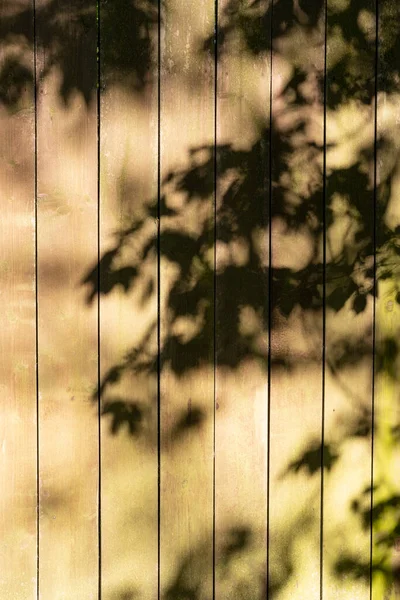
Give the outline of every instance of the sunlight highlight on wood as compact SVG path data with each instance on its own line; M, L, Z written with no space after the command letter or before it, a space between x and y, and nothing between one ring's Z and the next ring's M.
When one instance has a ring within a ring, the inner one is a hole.
M2 207L0 226L1 379L0 440L0 600L394 600L400 596L400 412L399 408L400 312L400 3L395 0L57 0L2 0L0 9L0 183Z
M96 292L100 294L101 488L101 587L104 600L119 598L152 600L157 597L158 542L157 385L157 226L154 216L157 204L158 65L157 60L158 32L158 8L123 1L100 3L100 67L101 91L100 124L101 197L100 208L100 256L105 257L98 270L94 259L88 280L88 292L96 303ZM130 77L112 68L116 56L129 62ZM147 353L152 353L155 361L142 373L138 363L147 357ZM138 37L140 24L149 20L149 28L145 37ZM146 69L146 80L141 79L141 69ZM142 340L149 335L148 345L142 346ZM118 30L121 38L115 44L115 34Z
M42 0L36 3L38 113L37 162L38 207L37 212L38 258L39 428L39 593L42 600L97 598L98 580L98 431L97 406L92 397L97 378L97 307L87 307L82 282L87 264L97 260L97 142L96 119L96 5L93 1L83 9L76 1L75 10L55 0L48 2ZM69 24L61 48L53 46L57 28L64 18ZM52 52L62 52L67 70L63 71L52 66ZM51 42L49 49L44 46L49 38Z
M379 183L376 208L377 270L379 281L376 301L375 346L375 401L373 505L372 522L373 529L372 564L372 600L396 600L400 595L400 558L399 549L400 532L399 519L400 497L400 466L399 433L400 429L399 390L400 306L400 242L399 237L400 215L399 187L400 148L398 137L398 126L400 114L399 80L392 80L391 73L394 61L398 62L400 51L392 38L391 25L398 24L399 6L392 0L384 0L379 6L379 54L378 58L377 139L383 138L390 145L392 152L388 153L384 145L377 145L377 179Z
M216 411L215 434L215 555L216 597L223 599L262 598L266 593L267 547L267 420L268 397L268 271L262 246L258 242L261 237L268 243L269 180L270 56L270 30L266 26L264 35L259 38L260 56L255 60L248 49L242 35L236 31L230 32L218 49L220 56L217 72L217 179L218 183L216 203L217 219L216 239L225 240L231 235L230 242L216 244ZM230 0L219 3L218 30L224 29L231 4ZM245 13L247 6L247 2L241 2L240 7ZM248 165L249 172L240 168Z
M359 8L350 8L346 18L347 26L355 33L351 39L338 38L338 31L329 16L340 8L340 1L328 0L326 108L326 139L330 147L326 154L326 234L325 245L326 267L326 321L324 452L325 456L323 500L323 593L326 600L337 598L339 578L341 598L352 600L370 600L370 584L367 571L356 580L346 576L346 564L368 565L370 561L370 523L361 524L359 516L353 508L354 504L371 487L373 379L373 300L367 296L373 286L373 276L367 274L373 270L374 234L372 216L374 212L374 155L367 157L359 153L354 141L362 138L372 145L375 131L374 98L375 78L375 1L364 2L364 9L371 18L367 23L368 29L358 28ZM351 340L351 345L359 349L359 361L355 367L345 340ZM367 242L357 249L357 237L362 232L366 236ZM345 93L338 84L341 80L348 81ZM349 276L349 262L354 264L354 274ZM355 207L351 211L350 198ZM371 498L365 497L366 506Z
M320 512L322 417L322 302L317 292L322 283L322 271L318 264L321 259L319 247L323 225L322 169L318 162L318 148L323 147L323 79L325 46L324 33L325 15L321 9L313 22L310 16L304 32L299 22L286 30L285 15L291 11L291 1L275 3L272 14L272 189L270 224L272 244L271 249L272 284L270 309L272 314L270 403L269 564L269 593L278 599L316 600L320 598ZM300 272L304 269L304 280L300 279L297 289L289 290L290 272ZM303 203L308 206L308 215L304 217L295 208ZM287 225L291 215L298 219L294 229ZM282 135L281 143L277 142L280 129L287 130L292 135ZM296 90L296 72L305 82ZM298 142L292 129L297 122ZM301 100L297 102L296 92L300 94Z
M213 415L214 409L213 326L214 292L212 267L202 254L203 247L213 243L214 176L213 161L214 129L214 55L203 48L204 40L213 35L215 23L214 2L210 0L182 4L179 0L170 0L164 13L161 41L161 108L160 124L161 146L161 175L164 186L170 181L171 192L167 195L165 212L171 216L161 222L160 249L160 309L161 331L160 416L161 423L160 566L162 596L169 600L187 595L212 597L213 567ZM188 312L189 322L199 314L202 331L200 338L177 328L180 317L185 315L185 305L180 304L180 294L185 294L194 285L192 307ZM196 173L203 161L208 163L207 177L196 186ZM193 180L180 181L179 172L183 166L193 173ZM197 248L197 262L190 261L193 248ZM199 276L205 288L195 287ZM178 171L176 180L170 175Z
M35 279L34 134L34 90L30 83L14 106L11 80L5 102L0 108L0 127L2 134L0 144L0 177L1 199L0 244L0 327L1 331L0 354L0 385L1 393L0 416L0 478L1 482L0 505L0 599L31 600L36 599L37 576L37 497L36 474L36 342L35 311ZM32 2L26 1L19 6L27 15L21 34L33 38L33 17ZM18 54L17 45L0 51L1 69ZM33 68L33 48L26 46L22 52L22 61L28 70ZM5 2L0 8L0 20L7 22L8 11L14 7ZM18 35L18 27L10 27L9 36Z

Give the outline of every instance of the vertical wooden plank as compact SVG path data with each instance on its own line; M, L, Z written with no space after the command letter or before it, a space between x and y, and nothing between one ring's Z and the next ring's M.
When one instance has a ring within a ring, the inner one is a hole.
M359 4L346 5L335 0L328 0L326 108L326 137L325 274L326 296L324 453L323 504L323 598L369 599L370 528L368 522L363 524L354 508L371 485L371 456L373 356L373 279L371 275L374 258L373 214L374 210L374 102L375 80L375 0L366 0Z
M266 598L267 534L266 506L267 502L268 312L268 231L269 187L270 55L270 22L269 1L253 8L249 2L219 2L218 13L217 123L216 278L216 376L215 467L215 556L216 597L223 599ZM248 37L254 37L256 47L249 46ZM244 32L240 24L240 19L249 24Z
M35 287L34 128L35 111L33 81L34 62L33 47L33 3L29 0L21 3L3 2L0 8L0 126L2 134L0 144L1 229L0 234L0 283L1 325L0 360L1 411L0 416L0 476L2 483L0 498L0 597L31 600L36 597L36 544L37 499L36 490L36 367Z
M323 184L322 161L323 135L323 84L325 43L324 32L325 16L323 2L303 4L282 0L273 3L272 24L272 154L271 241L270 265L272 269L271 312L270 450L269 459L269 595L274 598L320 598L320 522L322 439L322 382L323 362L322 281Z
M161 371L160 376L161 467L160 491L160 581L162 593L169 599L180 597L208 598L212 596L213 572L213 433L214 411L214 364L213 360L214 314L213 258L214 236L214 53L205 51L203 41L214 34L214 0L187 1L172 0L167 3L163 21L161 52L160 160L163 185L160 205L163 215L159 240L160 266Z
M101 586L103 599L136 598L154 600L157 595L158 544L157 385L157 235L158 95L158 2L118 1L100 3L100 76L101 90L100 123L101 198L100 209L100 265L89 274L87 281L95 293L100 293L101 437Z
M98 581L98 427L97 409L92 400L93 389L97 381L97 309L86 305L82 279L86 269L97 258L97 130L96 107L96 2L69 2L38 0L36 6L38 113L37 118L37 180L38 202L37 210L38 262L39 481L40 507L39 534L39 596L44 599L79 598L97 599Z
M399 117L400 113L399 88L399 60L400 6L392 0L384 0L378 4L378 41L377 148L377 193L375 214L376 222L376 266L377 288L375 330L375 413L373 468L373 504L372 515L368 512L373 528L372 567L372 600L380 598L394 600L400 596L400 555L399 551L400 469L399 435L400 427L399 390L400 324L400 281L399 258L400 205L399 198L400 172Z

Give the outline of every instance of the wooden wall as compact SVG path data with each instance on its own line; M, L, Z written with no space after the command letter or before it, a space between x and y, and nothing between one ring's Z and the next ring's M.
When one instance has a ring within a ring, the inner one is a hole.
M3 0L0 4L0 390L0 600L395 600L400 594L400 6L392 0Z

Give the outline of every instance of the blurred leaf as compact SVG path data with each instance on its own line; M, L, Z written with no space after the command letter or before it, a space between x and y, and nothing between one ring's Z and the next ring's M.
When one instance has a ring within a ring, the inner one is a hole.
M112 433L117 434L125 425L129 432L132 436L140 434L143 422L144 411L143 407L140 403L128 401L120 398L115 398L103 401L102 415L111 416L111 424L110 428Z
M353 302L353 309L357 315L364 311L367 305L367 299L365 295L356 295Z
M321 469L323 461L324 468L328 471L331 470L339 458L339 454L333 449L331 445L327 444L322 445L314 443L296 460L290 463L286 471L288 473L297 473L304 469L306 474L312 475Z

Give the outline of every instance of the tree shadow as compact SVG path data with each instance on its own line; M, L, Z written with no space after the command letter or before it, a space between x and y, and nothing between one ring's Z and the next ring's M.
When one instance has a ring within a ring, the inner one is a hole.
M127 374L157 376L160 370L171 370L178 378L217 361L217 368L233 370L252 360L268 372L268 360L289 370L300 361L286 351L269 354L268 325L275 331L289 323L294 314L320 321L325 301L326 317L348 310L355 320L379 297L382 282L398 285L400 247L399 228L389 226L384 219L394 193L399 148L386 130L377 141L377 149L388 163L378 180L377 199L373 208L374 140L364 137L365 121L356 122L357 113L375 102L374 6L371 1L343 3L344 9L329 12L327 34L332 43L328 53L326 90L322 70L312 66L304 40L316 45L321 28L324 3L288 0L242 2L231 0L220 16L218 31L219 59L228 54L237 35L250 57L273 53L287 63L289 76L276 97L271 121L259 119L257 139L246 146L228 143L192 147L183 166L168 173L162 181L160 198L150 198L141 214L137 214L129 225L115 232L113 244L82 277L81 284L87 288L87 304L118 291L131 295L144 280L142 304L152 301L160 281L143 273L147 258L157 256L161 265L174 265L178 274L166 290L167 315L160 349L155 344L158 321L151 322L137 345L105 373L92 399L101 399L101 409L114 435L124 432L135 439L146 436L148 415L156 399L127 398L114 390ZM66 5L54 0L36 9L37 54L47 59L40 76L42 82L56 69L61 75L59 94L66 106L77 92L88 105L96 95L97 14L95 4L73 0ZM152 78L159 13L157 0L104 0L100 4L100 39L101 91L115 85L135 94L142 93ZM372 566L353 556L340 556L334 566L335 574L369 582L370 569L397 586L398 573L387 565L394 541L400 534L396 520L400 507L398 494L385 490L386 482L377 481L376 493L385 492L371 507L371 488L366 487L348 508L359 518L361 529L379 529L383 522L387 532L375 542L381 552ZM34 84L33 66L27 57L33 46L33 12L5 2L0 25L0 102L12 111ZM291 461L282 475L314 477L323 469L331 473L346 456L345 444L350 439L368 439L374 432L371 414L361 406L355 418L349 419L335 445L308 439L302 452ZM382 35L378 88L389 94L399 91L399 8L387 0L380 7ZM183 560L165 596L166 600L201 600L203 545ZM350 329L330 346L327 367L340 385L340 373L373 352L372 339L358 339ZM272 543L281 561L270 580L269 597L277 597L295 571L291 553L298 530L307 530L313 520L308 516ZM250 526L232 526L220 555L221 580L233 577L236 558L250 552L253 536ZM324 183L323 148L312 127L315 114L321 110L325 91L328 116L348 115L336 139L327 140L327 158L338 154L341 161L329 163ZM180 443L189 432L200 431L209 415L194 403L180 410L168 434L173 445ZM388 336L375 345L376 372L398 382L399 340ZM230 598L256 598L252 580L236 583ZM274 247L295 248L293 257L288 251L279 263L268 245L270 231ZM148 224L160 217L160 236L148 234ZM400 423L391 425L391 446L398 445ZM253 571L256 589L265 589L264 573ZM214 34L203 42L204 51L214 52ZM125 250L135 244L136 259L126 258ZM70 62L70 47L77 49L80 61ZM137 597L129 589L120 593L120 600ZM216 182L218 191L214 214L210 214ZM327 243L325 261L322 252L324 229ZM121 201L134 204L136 198L124 197ZM351 131L347 126L353 119L356 124ZM400 290L394 298L400 305ZM129 185L121 195L129 196ZM312 336L313 326L305 334Z
M66 106L75 94L80 93L87 105L96 97L97 68L98 16L101 15L100 26L100 63L102 92L109 86L121 87L132 93L141 93L152 77L152 66L155 60L154 34L158 27L158 0L101 0L98 15L96 3L83 0L73 0L67 3L54 0L36 7L35 12L30 8L20 8L17 3L5 0L0 25L0 49L2 56L0 67L0 101L11 110L18 105L26 89L34 86L34 65L29 56L34 47L34 29L36 33L35 45L39 68L39 84L55 71L61 75L58 93ZM77 54L79 60L71 60L71 48Z
M266 575L263 563L263 558L265 551L262 537L259 532L247 524L235 524L220 532L218 544L216 550L216 563L215 580L220 593L225 597L226 593L233 600L255 600L266 595ZM207 590L210 586L209 569L211 555L208 544L199 543L191 553L180 561L179 567L163 597L166 600L204 600L209 597ZM282 530L276 544L280 559L273 567L272 583L268 593L268 598L276 598L293 571L292 547L290 537L286 531ZM306 526L306 520L301 519L297 524Z
M162 182L160 199L149 199L145 213L133 219L130 226L115 233L115 244L83 278L89 305L98 294L107 295L118 289L129 294L141 278L141 267L149 256L157 252L161 265L173 264L178 274L167 290L168 315L159 352L153 348L157 322L152 322L139 344L104 375L99 390L101 398L128 372L157 375L158 369L172 371L178 378L216 360L218 368L234 370L251 359L268 371L268 360L289 370L300 360L286 351L268 356L268 324L275 330L287 325L294 314L314 317L314 324L305 334L311 336L325 306L327 320L340 312L355 319L366 312L379 296L381 281L389 280L396 284L399 251L398 230L384 224L393 189L398 151L389 137L378 139L378 151L393 158L378 184L375 210L373 191L374 139L364 139L365 120L349 131L344 127L335 140L327 140L327 156L348 152L347 159L328 167L325 182L323 176L323 145L312 132L311 123L324 98L324 74L308 63L307 53L298 46L295 38L315 40L323 17L323 3L279 1L272 8L270 2L229 3L218 28L219 58L230 51L232 39L239 34L249 55L267 55L272 49L290 65L290 75L275 101L285 107L272 113L271 122L259 120L257 140L243 148L231 143L193 147L188 154L186 164L166 175ZM349 1L344 9L329 14L327 35L334 43L328 53L326 99L329 116L348 110L350 121L363 106L372 110L374 100L375 53L372 3L367 0L361 5ZM358 407L355 416L345 415L345 425L335 443L307 440L303 451L289 463L280 478L297 475L309 478L334 471L346 456L346 443L350 440L368 440L373 432L372 415L353 393L352 402ZM355 367L374 351L372 335L360 339L350 328L330 345L326 367L347 396L352 394L340 380L343 370ZM338 579L345 575L369 584L370 572L383 574L389 587L396 575L387 563L398 529L397 525L378 541L384 557L367 564L352 556L340 556L332 567ZM201 599L203 594L201 577L193 565L202 564L196 553L183 559L181 567L166 594L166 599ZM368 488L347 508L360 518L360 529L377 528L386 515L398 511L398 499L395 493L367 508L372 492ZM179 413L169 435L174 445L191 430L200 430L208 416L199 406ZM380 61L386 65L379 83L388 93L395 89L398 73L395 61L398 39L393 35L383 43ZM385 339L375 346L377 374L384 372L397 381L397 340ZM269 580L269 594L275 598L295 572L294 562L274 538L275 555L281 557L280 568ZM231 557L246 551L251 535L247 530L237 530L221 559L220 568L228 574ZM296 255L277 264L268 247L269 230L279 231L278 243L292 245L299 239ZM160 237L143 236L146 225L160 215ZM395 28L387 2L382 7L382 27ZM121 257L135 239L136 259L125 264ZM230 597L253 598L253 592L245 585ZM299 533L292 527L284 539L291 549ZM154 279L147 287L146 303L156 292L159 282ZM207 209L213 202L215 176L218 191L214 216ZM316 522L311 516L298 526L302 532ZM214 37L204 41L204 51L214 51ZM130 430L130 412L117 405ZM392 440L398 440L399 425L392 425ZM325 265L322 250L325 227L326 245ZM307 248L309 259L298 260ZM271 159L272 173L266 168ZM272 295L266 287L271 281ZM274 197L268 201L269 189ZM173 197L183 200L174 204Z

